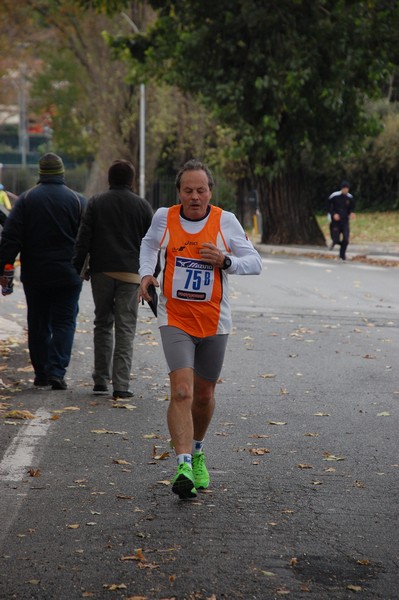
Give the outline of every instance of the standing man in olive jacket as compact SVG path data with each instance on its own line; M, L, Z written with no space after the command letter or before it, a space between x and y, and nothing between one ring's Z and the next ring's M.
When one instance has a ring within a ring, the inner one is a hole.
M65 390L67 386L64 377L70 361L82 282L72 264L74 246L80 223L86 204L86 199L66 186L64 178L65 173L62 159L54 153L47 153L39 159L39 184L20 195L6 220L0 246L0 284L4 284L2 277L5 264L13 264L19 252L21 261L21 276L27 303L28 341L30 357L35 374L34 386L50 386L56 390Z
M74 260L75 269L80 273L89 254L89 271L95 308L94 331L94 368L93 375L94 385L93 392L97 394L108 393L108 384L112 380L113 398L128 398L134 395L129 389L130 375L138 309L138 293L140 281L139 270L139 256L141 241L145 235L152 221L152 210L148 201L134 194L132 190L135 171L131 162L124 160L116 160L110 167L108 173L109 190L91 198L77 238Z

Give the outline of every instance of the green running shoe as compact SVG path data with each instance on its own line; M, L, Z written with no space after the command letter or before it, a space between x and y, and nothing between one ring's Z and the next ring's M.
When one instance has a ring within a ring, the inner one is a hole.
M197 491L195 487L193 469L186 463L181 463L178 467L177 472L172 482L172 491L177 494L178 494L180 499L196 498L197 494Z
M205 456L203 452L199 452L192 455L192 467L194 475L195 485L195 489L204 489L208 488L210 480L209 473L206 467L205 460Z

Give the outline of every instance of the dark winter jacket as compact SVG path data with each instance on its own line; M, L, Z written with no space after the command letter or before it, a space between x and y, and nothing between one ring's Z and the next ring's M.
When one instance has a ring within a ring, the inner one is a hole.
M134 194L128 186L112 186L108 191L93 197L89 200L87 209L79 231L75 249L74 264L79 274L83 266L86 255L90 254L89 269L91 273L100 272L110 272L139 273L139 256L141 241L145 235L152 221L152 210L148 201Z
M20 195L9 215L4 226L0 247L0 273L1 275L5 264L14 262L19 252L21 263L21 281L28 284L52 286L66 286L82 283L72 263L75 242L81 219L86 206L86 199L66 186L62 175L50 176L40 176L39 184Z

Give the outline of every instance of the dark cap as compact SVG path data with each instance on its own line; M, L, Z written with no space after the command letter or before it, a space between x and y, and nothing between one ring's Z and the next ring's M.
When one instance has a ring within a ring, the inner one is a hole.
M340 185L340 189L345 188L350 188L350 183L348 181L344 180L343 180Z
M135 174L135 170L133 164L129 161L120 159L113 162L108 172L108 179L109 185L124 185L132 187Z
M39 175L64 175L65 171L63 162L61 158L57 155L51 152L43 155L39 160Z

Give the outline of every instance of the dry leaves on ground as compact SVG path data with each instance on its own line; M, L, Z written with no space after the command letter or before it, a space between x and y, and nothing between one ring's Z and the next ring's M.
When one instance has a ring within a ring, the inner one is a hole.
M30 411L26 410L13 410L6 413L5 413L4 417L7 418L17 419L28 420L34 419L36 418Z

